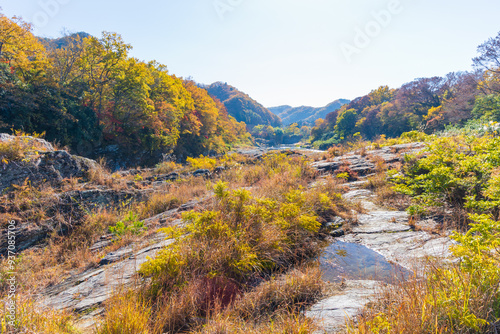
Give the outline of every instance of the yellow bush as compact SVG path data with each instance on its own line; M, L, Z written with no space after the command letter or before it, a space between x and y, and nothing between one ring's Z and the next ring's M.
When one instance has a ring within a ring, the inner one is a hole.
M212 169L216 166L217 162L216 159L214 159L201 155L197 158L193 158L189 157L186 161L190 164L192 169L194 170L201 169Z

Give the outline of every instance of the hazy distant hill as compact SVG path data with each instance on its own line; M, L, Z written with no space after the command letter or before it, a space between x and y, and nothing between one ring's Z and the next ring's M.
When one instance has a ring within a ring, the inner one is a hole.
M38 38L44 45L50 49L57 49L62 48L68 45L68 41L73 38L79 37L83 39L92 35L85 32L77 32L79 33L74 33L70 35L58 38L50 38L38 37Z
M250 129L261 124L274 126L281 126L281 119L266 108L246 94L240 91L227 83L217 82L207 86L203 86L211 96L221 101L226 106L227 112L238 121L244 121Z
M315 121L320 118L325 118L327 114L336 110L340 109L341 106L350 102L350 100L343 99L339 99L334 101L326 106L325 107L317 108L306 106L296 107L292 107L287 105L269 108L269 110L280 117L284 125L288 125L297 122L307 123L314 124Z

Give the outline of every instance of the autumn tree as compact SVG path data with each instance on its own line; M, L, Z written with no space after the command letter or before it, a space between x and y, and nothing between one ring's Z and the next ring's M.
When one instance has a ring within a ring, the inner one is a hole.
M182 79L169 74L166 66L153 61L148 63L127 56L131 46L125 43L118 34L105 32L98 38L81 33L64 37L61 43L44 39L49 51L31 34L31 27L18 18L10 19L0 15L0 130L20 129L30 132L46 132L48 140L56 140L65 145L69 145L80 154L91 155L97 147L116 144L127 154L135 157L146 154L158 157L163 153L180 152L182 157L213 152L222 153L238 142L248 143L249 137L244 123L239 123L228 114L224 105L210 97L207 91L191 81Z
M480 88L484 94L500 93L500 31L496 37L490 39L478 47L478 51L479 55L473 59L473 64L475 68L484 72L484 80L480 84Z
M46 51L44 47L39 41L31 32L32 28L31 25L25 22L20 17L14 17L11 19L0 13L0 61L8 64L24 82L31 83L40 78L50 65L47 59Z
M84 87L82 86L83 76L83 71L78 67L83 64L84 41L79 35L67 37L67 43L65 46L51 50L49 54L49 59L52 64L50 74L53 79L60 87L64 89L81 91Z
M95 111L99 119L103 119L103 114L111 101L109 98L111 94L113 80L120 74L119 70L123 68L120 66L127 58L128 52L132 47L124 43L120 35L115 33L103 32L101 39L90 37L84 39L83 44L83 52L78 64L82 79L86 86L86 100Z

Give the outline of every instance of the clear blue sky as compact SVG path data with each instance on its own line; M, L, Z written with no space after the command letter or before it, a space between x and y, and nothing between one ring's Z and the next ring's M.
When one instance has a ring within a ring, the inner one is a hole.
M146 0L140 1L120 0L0 0L0 5L7 16L19 15L35 25L34 34L47 37L59 37L64 27L71 32L84 31L98 37L102 31L113 31L121 34L126 42L134 46L131 55L143 60L155 59L167 65L171 73L205 83L221 81L234 85L268 107L284 104L322 106L338 98L354 98L365 94L381 85L395 87L419 77L442 75L452 71L470 70L477 46L500 31L500 1L496 0L232 0ZM362 36L358 31L368 32L369 36Z

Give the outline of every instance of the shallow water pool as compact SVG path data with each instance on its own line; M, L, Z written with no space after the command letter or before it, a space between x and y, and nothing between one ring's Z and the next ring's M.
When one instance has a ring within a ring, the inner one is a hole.
M414 275L410 271L399 265L390 262L382 255L362 245L351 243L347 243L339 241L335 241L325 249L319 260L323 273L323 280L328 281L337 282L343 279L356 280L374 280L392 283L401 280L405 280Z

